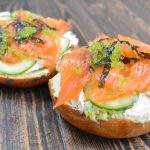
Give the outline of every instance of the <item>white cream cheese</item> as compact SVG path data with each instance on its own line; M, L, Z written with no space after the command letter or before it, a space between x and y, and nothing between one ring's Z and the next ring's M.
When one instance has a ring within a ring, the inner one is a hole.
M54 97L58 97L60 89L60 74L59 73L57 74L51 79L53 91L54 93L53 92Z
M149 121L150 121L150 96L146 93L141 93L139 96L138 101L134 104L132 108L128 109L124 112L124 115L126 118L134 120L135 122L139 122L143 123Z
M69 47L74 46L72 47L77 47L79 42L79 41L75 34L74 35L71 31L67 31L69 32L66 32L63 36L68 39L69 39L70 43L69 42Z
M82 113L84 112L84 93L82 89L79 95L78 99L75 99L68 103L66 104L72 107L74 109L76 109Z
M150 120L150 93L141 93L137 101L132 107L128 109L121 113L115 113L110 116L112 118L117 118L124 119L122 118L129 119L135 122L142 123L149 122ZM82 90L79 95L78 99L73 100L70 102L66 104L70 105L73 109L76 109L80 111L82 114L84 111L84 94L83 90ZM52 84L54 92L54 96L57 97L58 97L60 88L60 76L59 72L56 76L51 79ZM109 117L107 114L106 113L106 117ZM106 120L108 118L105 118L105 119Z
M78 47L79 40L78 39L75 34L74 34L70 31L66 32L63 36L64 37L68 39L69 39L70 43L69 44L69 48L71 47ZM59 60L57 62L56 66L56 70L59 71L59 68L61 59L63 56L64 55L71 52L71 50L69 49L67 50L65 50L65 52L61 55L59 56Z

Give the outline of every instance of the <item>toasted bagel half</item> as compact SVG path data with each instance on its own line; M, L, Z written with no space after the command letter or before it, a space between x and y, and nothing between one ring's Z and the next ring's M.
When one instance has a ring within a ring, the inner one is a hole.
M64 105L62 105L57 108L60 113L60 115L72 125L82 130L92 134L104 137L111 138L129 138L134 137L145 134L149 132L150 132L150 122L144 123L137 123L132 121L128 119L113 119L105 120L93 121L86 117L84 113L79 113L81 112L77 110L66 104ZM55 103L57 99L54 95L53 92L53 86L51 80L49 80L49 89L52 101Z
M72 51L64 56L60 63L60 72L49 81L49 87L53 103L54 103L54 108L57 108L63 118L69 122L69 123L78 128L85 131L99 136L111 138L124 138L135 137L150 132L150 113L149 109L150 105L150 91L149 86L150 80L149 76L150 68L150 46L142 42L119 34L118 37L114 38L106 36L100 36L93 41L89 42L88 46L79 48Z
M49 81L47 80L52 77L56 72L56 67L59 60L67 50L71 47L76 47L78 44L78 40L74 34L70 30L71 24L63 20L59 20L52 18L45 18L41 16L28 11L23 10L19 10L14 12L0 12L0 83L10 86L17 87L30 87L42 84Z

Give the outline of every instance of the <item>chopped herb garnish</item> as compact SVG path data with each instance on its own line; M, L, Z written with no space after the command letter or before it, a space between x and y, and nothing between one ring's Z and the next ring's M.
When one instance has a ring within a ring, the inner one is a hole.
M115 93L113 89L108 89L107 91L107 95L114 95Z
M130 64L135 64L138 60L139 59L130 59Z
M106 63L105 63L103 71L100 77L99 86L100 88L104 86L106 78L110 70L111 66L111 58L110 60L113 50L114 50L117 43L117 41L115 41L111 44L112 45L106 48L104 48L106 55L105 57Z
M107 56L107 47L111 45L113 43L109 42L111 43L104 43L94 42L96 43L92 44L93 45L89 47L89 50L92 54L92 65L95 66L93 65L100 66L105 64L105 59Z
M121 51L122 53L121 45L118 41L116 45L115 44L115 49L113 50L110 60L111 58L111 67L120 67L123 63L121 61L122 55Z
M110 42L104 43L100 42L96 42L93 44L88 48L91 53L92 61L90 68L89 66L89 70L92 74L92 69L91 69L93 66L98 67L104 66L103 72L102 73L100 77L99 86L99 87L103 87L105 83L105 80L108 74L111 67L118 67L122 65L123 64L122 59L121 46L121 42L117 41L113 41L115 42Z
M13 48L12 47L8 47L7 52L7 53L11 56L13 52Z
M0 55L4 55L6 53L7 47L8 46L4 45L1 41L0 46Z
M79 74L79 75L83 73L83 70L79 67L75 67L74 69L75 73Z
M103 54L104 56L103 49L102 45L98 42L94 43L91 47L90 45L89 49L92 54L92 65L94 65L98 63L99 61L100 60L104 57Z
M21 37L22 38L27 38L31 36L37 32L36 28L35 27L27 26L25 27L21 30L22 31L17 32L17 35Z
M122 86L125 82L125 77L121 75L118 76L119 85L121 85Z
M130 42L126 41L115 40L114 42L105 42L105 39L103 39L99 41L94 43L90 46L89 45L88 49L91 54L91 64L89 67L90 74L94 72L94 67L104 67L103 71L101 74L99 83L99 87L103 87L105 83L105 80L108 74L111 67L119 67L123 65L128 63L133 64L137 62L140 58L150 59L150 54L138 51L139 46L133 45ZM122 45L123 45L126 44L130 46L131 47L131 51L135 51L136 52L138 56L134 58L134 57L132 58L124 57L122 53ZM125 69L126 71L126 68Z
M29 23L32 23L34 19L34 17L32 16L26 16L23 20Z
M55 31L47 28L44 28L42 31L43 34L50 35L52 36L55 35Z
M83 89L83 92L86 93L88 91L86 87L86 85Z
M4 45L9 45L10 43L10 38L6 32L3 32L2 37L3 38L2 41Z
M1 26L0 27L0 55L4 55L6 52L8 48L8 46L10 42L8 35L5 31L4 32Z

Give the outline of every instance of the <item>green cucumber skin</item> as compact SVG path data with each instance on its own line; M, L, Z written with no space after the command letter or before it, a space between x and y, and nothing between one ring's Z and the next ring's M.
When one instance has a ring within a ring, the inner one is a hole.
M0 69L0 75L11 75L12 76L19 75L25 72L35 65L36 63L36 61L33 61L32 64L23 70L19 72L16 73L14 72L11 73L6 71L1 71Z
M128 104L124 105L116 106L115 108L113 105L113 107L102 104L98 104L94 102L91 100L91 103L97 107L101 108L102 109L114 111L123 111L124 110L132 107L134 103L134 98L130 100ZM120 99L120 101L121 101L121 100ZM107 103L108 103L108 102L107 101Z

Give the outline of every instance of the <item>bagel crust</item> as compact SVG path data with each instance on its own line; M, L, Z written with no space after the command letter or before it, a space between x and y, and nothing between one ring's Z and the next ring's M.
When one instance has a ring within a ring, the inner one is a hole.
M32 73L33 72L26 74L18 75L14 76L6 75L0 75L0 83L8 86L21 88L25 88L37 86L41 84L46 83L49 79L50 78L54 75L56 74L56 70L51 70L51 71L47 69L42 69L44 70L40 70Z
M68 105L63 105L59 107L58 108L58 109L62 117L66 120L71 124L76 127L82 130L93 134L96 135L109 138L129 138L134 137L145 134L149 132L150 132L150 122L142 123L137 123L127 119L110 119L106 121L102 120L100 120L96 122L92 121L89 119L83 114L82 114L77 110L73 109ZM49 86L50 94L53 102L54 104L57 99L53 96L53 90L51 81L49 81Z

